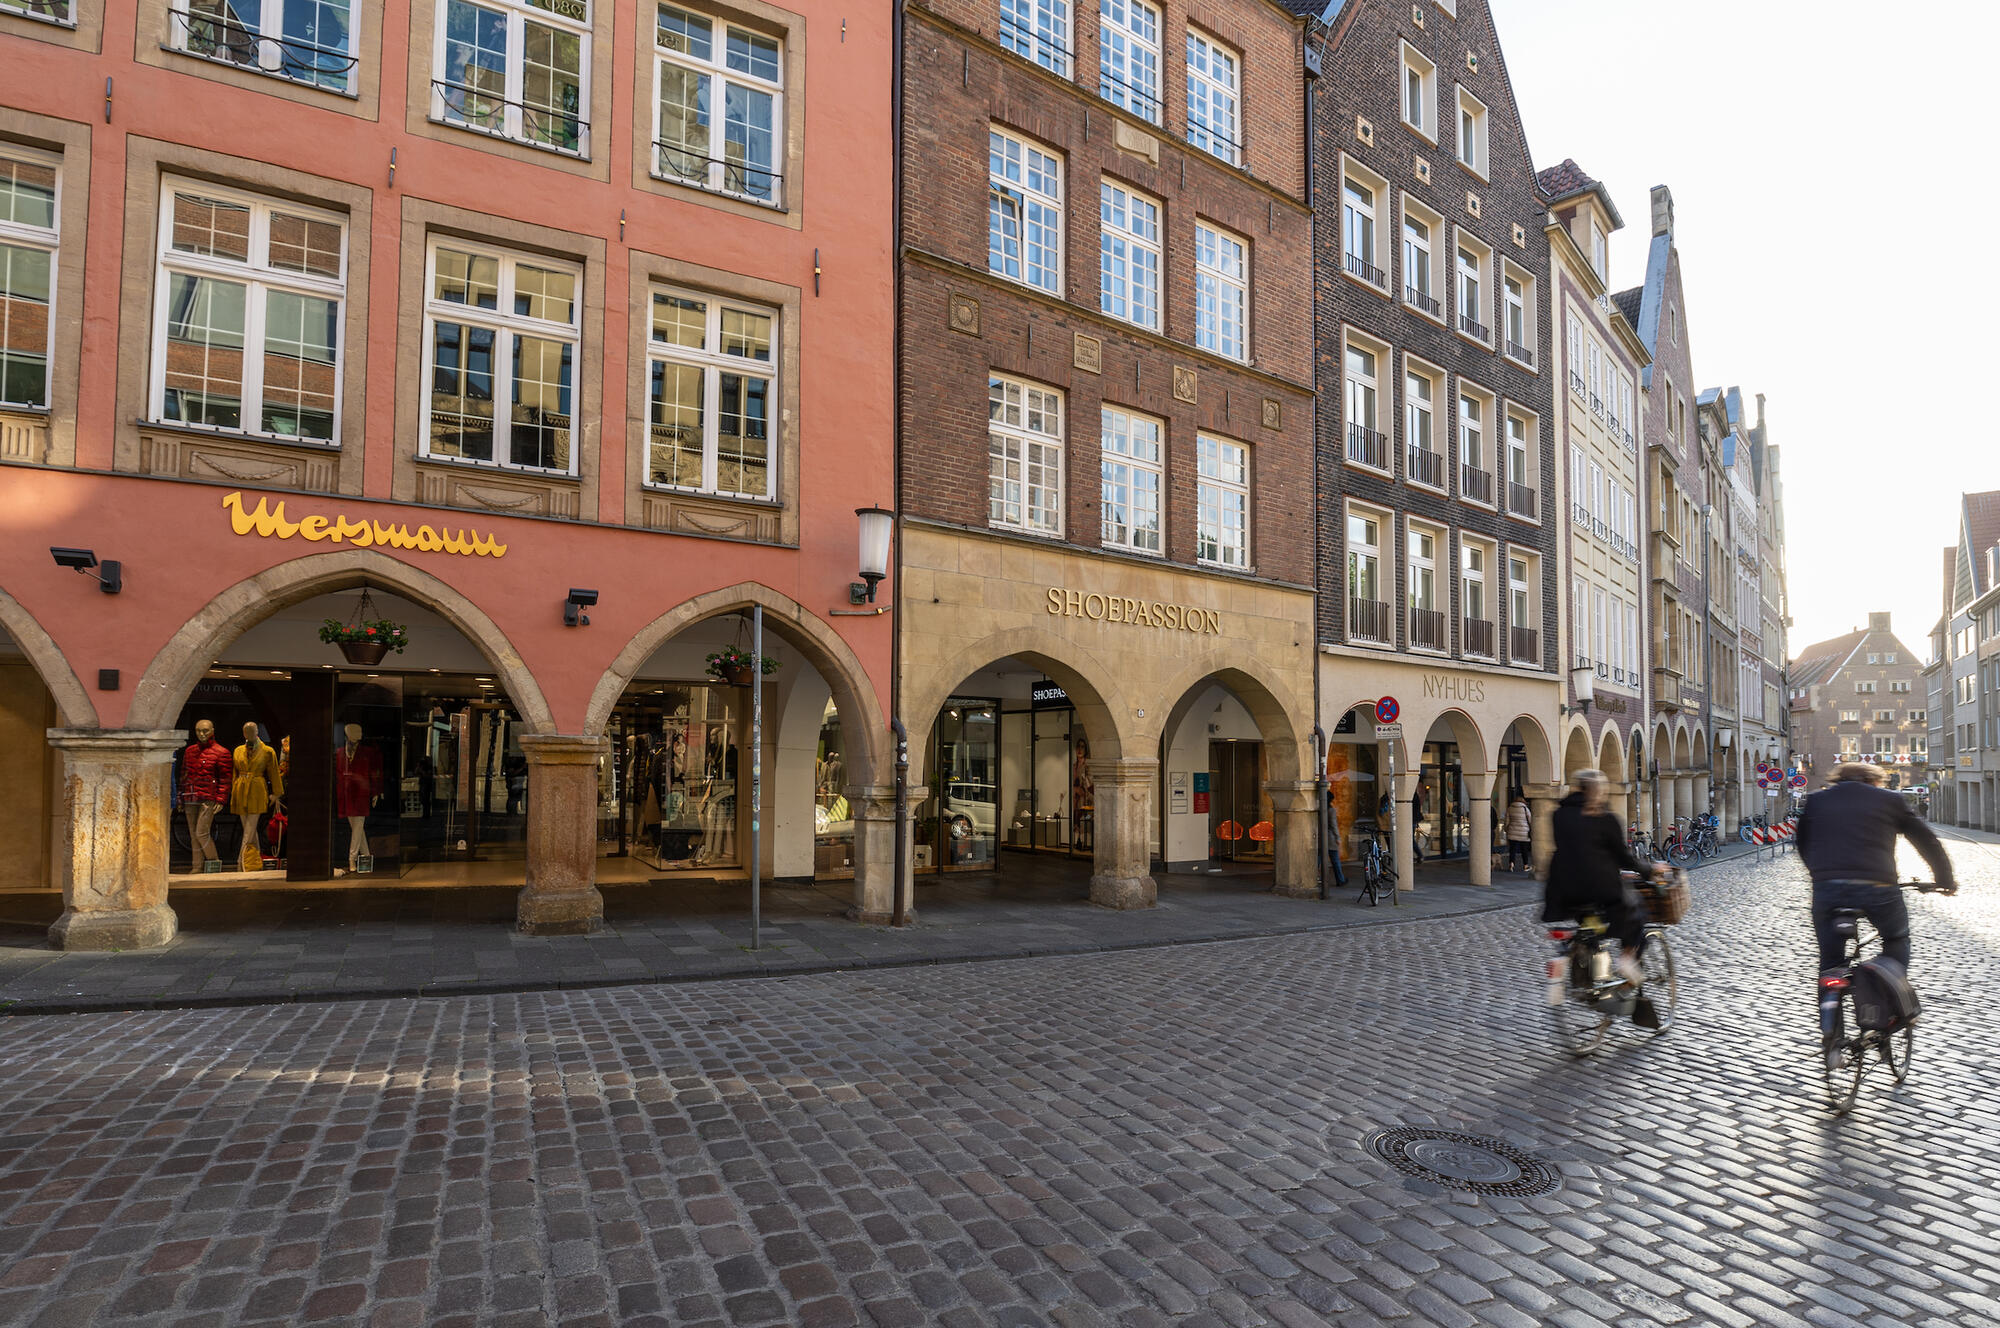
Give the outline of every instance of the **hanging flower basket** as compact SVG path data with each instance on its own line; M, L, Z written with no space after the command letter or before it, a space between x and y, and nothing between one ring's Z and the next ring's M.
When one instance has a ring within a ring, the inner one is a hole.
M778 670L779 660L770 656L755 656L748 650L739 646L730 646L707 656L708 673L731 686L747 687L753 684L759 671L766 676Z
M347 662L367 666L378 664L390 650L401 654L408 642L407 629L402 625L378 616L368 591L364 588L353 615L345 622L335 618L325 619L319 631L321 642L337 645Z

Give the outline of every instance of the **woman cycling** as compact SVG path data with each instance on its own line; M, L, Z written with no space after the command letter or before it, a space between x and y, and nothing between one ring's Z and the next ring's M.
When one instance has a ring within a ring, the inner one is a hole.
M1644 981L1640 959L1646 940L1646 913L1633 889L1623 880L1620 872L1663 874L1664 864L1643 865L1631 852L1622 826L1609 807L1610 784L1601 770L1583 770L1572 777L1572 792L1561 801L1553 815L1554 852L1548 870L1543 919L1551 922L1593 914L1603 919L1608 934L1621 942L1622 950L1616 965L1620 976L1636 987ZM1643 1024L1651 1009L1643 1004L1634 1011L1634 1020Z

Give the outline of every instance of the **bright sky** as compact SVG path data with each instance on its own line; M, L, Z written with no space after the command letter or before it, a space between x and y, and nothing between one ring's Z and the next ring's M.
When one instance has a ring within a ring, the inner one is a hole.
M1935 43L1942 32L1960 53L1991 52L2000 42L2000 7L1974 0L1902 10L1841 0L1810 6L1775 0L1489 0L1537 169L1571 158L1608 187L1627 224L1611 241L1614 290L1643 283L1653 184L1673 189L1694 369L1701 388L1740 385L1747 409L1765 392L1770 441L1782 452L1793 651L1865 624L1867 611L1890 610L1899 637L1922 657L1941 604L1939 549L1955 542L1958 493L2000 487L2000 449L1979 432L1964 392L1918 390L1930 375L1898 355L1871 353L1866 340L1879 330L1896 346L1949 347L1948 362L1971 368L2000 354L2000 327L1967 284L1978 268L1964 256L1933 268L1916 233L1931 208L1964 222L1990 214L2000 190L1977 164L1977 128L1990 119L1991 83L1964 70L1940 75ZM1946 237L1937 253L1963 252Z

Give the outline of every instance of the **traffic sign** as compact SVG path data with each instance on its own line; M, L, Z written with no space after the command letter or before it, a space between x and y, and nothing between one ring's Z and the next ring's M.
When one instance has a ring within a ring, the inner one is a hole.
M1806 778L1803 774L1794 774L1790 780L1790 784L1793 789L1804 789L1808 782Z
M1394 697L1384 696L1377 701L1375 708L1375 713L1378 724L1393 724L1398 720L1400 712L1399 704Z
M1378 722L1373 730L1376 741L1385 741L1403 738L1403 729L1400 723L1393 722L1385 723Z

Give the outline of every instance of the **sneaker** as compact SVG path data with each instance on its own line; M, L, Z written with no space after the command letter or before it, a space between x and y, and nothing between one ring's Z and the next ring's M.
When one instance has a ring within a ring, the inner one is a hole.
M1642 986L1645 980L1643 969L1636 957L1630 954L1620 954L1615 966L1618 975L1633 987Z

